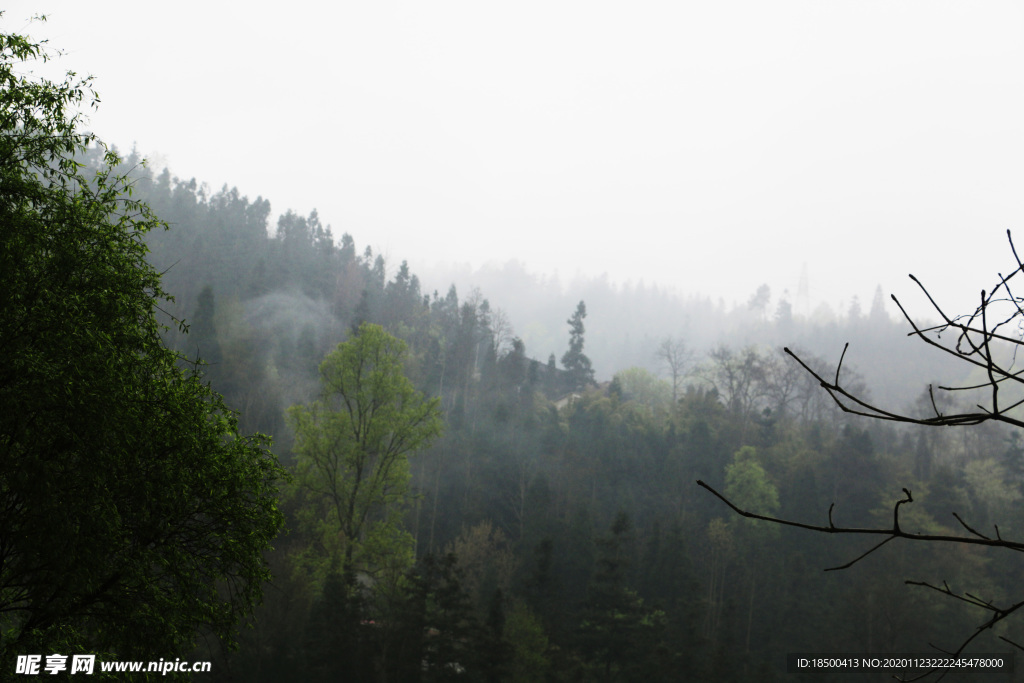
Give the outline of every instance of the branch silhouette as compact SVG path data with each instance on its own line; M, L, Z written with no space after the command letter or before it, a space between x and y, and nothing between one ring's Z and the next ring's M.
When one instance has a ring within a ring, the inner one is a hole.
M1009 275L998 274L998 281L992 290L981 290L978 306L971 313L953 317L946 314L923 284L911 273L910 278L919 287L941 320L938 325L920 326L896 297L891 296L912 330L907 334L984 372L984 382L959 386L927 386L932 414L922 417L896 412L880 407L842 384L843 363L850 344L845 344L833 377L827 379L787 346L784 351L812 376L843 412L879 420L928 426L967 426L993 422L1024 428L1024 417L1014 412L1024 404L1024 368L1015 369L1017 351L1024 346L1024 298L1013 294L1014 278L1024 278L1024 265L1014 245L1011 232L1007 229L1007 236L1016 266ZM826 572L850 568L894 539L934 543L952 543L1024 551L1024 542L1003 538L996 525L994 538L974 529L956 512L951 513L968 535L912 533L902 530L899 518L900 506L914 502L910 489L902 488L905 497L894 502L892 527L883 528L838 527L833 520L834 503L829 507L827 525L811 524L764 515L742 509L705 482L698 479L697 484L710 492L740 516L819 533L878 536L882 540L844 565L826 568ZM927 588L985 611L990 615L953 651L934 648L950 656L960 655L978 636L1024 608L1024 600L1002 607L968 592L956 593L944 581L942 587L923 581L907 580L905 584ZM982 392L974 406L960 412L943 413L935 397L935 389L947 392ZM914 677L899 680L915 681L937 673L940 681L949 670L932 669ZM1000 640L1023 651L1023 646L998 635ZM1017 395L1007 396L1011 389L1017 389Z

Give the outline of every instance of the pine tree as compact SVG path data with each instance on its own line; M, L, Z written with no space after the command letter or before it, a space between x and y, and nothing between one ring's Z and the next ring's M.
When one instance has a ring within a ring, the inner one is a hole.
M581 299L574 313L566 322L570 327L570 336L569 349L563 356L561 361L569 376L569 382L571 390L579 390L594 383L594 371L589 358L583 353L585 328L583 322L587 315L585 303Z
M628 577L633 550L632 525L626 512L619 512L613 523L608 536L598 539L597 566L590 584L584 614L584 619L579 628L580 644L595 668L594 673L603 680L630 680L636 677L630 674L643 671L645 662L655 651L665 627L665 614L660 610L646 608L643 600L629 585Z

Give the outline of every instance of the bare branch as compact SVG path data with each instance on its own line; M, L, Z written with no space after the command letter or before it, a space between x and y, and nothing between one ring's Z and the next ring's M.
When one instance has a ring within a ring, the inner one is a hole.
M860 390L842 385L841 372L849 346L845 343L831 380L826 379L827 370L818 369L787 347L783 351L796 361L844 413L892 422L930 426L966 426L994 422L1024 428L1024 418L1014 413L1024 405L1024 398L1009 390L1016 385L1024 385L1024 369L1015 369L1018 350L1024 349L1024 297L1015 296L1010 282L1016 277L1024 278L1024 264L1007 229L1007 236L1016 266L1007 276L1000 273L993 288L981 290L977 306L972 312L954 317L947 314L920 280L911 274L910 278L921 290L940 320L938 324L918 325L896 296L891 296L910 328L908 334L960 361L983 371L985 379L960 386L937 385L938 390L949 392L978 391L980 397L963 402L973 407L941 409L932 384L927 387L932 413L925 418L885 409L869 401ZM906 497L894 502L892 528L860 528L836 526L833 518L834 502L829 506L826 525L810 524L754 513L740 508L702 480L697 484L708 490L739 516L821 533L881 536L881 540L851 561L824 571L836 571L849 568L894 539L982 546L1024 552L1024 543L1003 538L996 524L994 538L973 528L956 513L951 513L969 535L917 533L903 531L899 519L900 506L914 502L910 490L903 488ZM988 617L952 652L936 649L958 657L978 636L1024 608L1024 600L1008 606L1001 606L968 592L955 593L946 582L939 586L921 581L905 581L909 585L921 586L986 611ZM942 680L950 669L931 669L919 675L901 680L914 681L936 674ZM1001 360L1003 351L1010 347L1013 351L1010 361ZM998 635L1001 640L1023 651L1023 646Z
M1002 636L998 636L999 639L1004 641L1012 646L1024 651L1024 646L1023 646Z
M840 359L837 365L835 377L835 386L839 386L839 378L840 372L844 358L849 346L848 341L844 346Z
M824 526L797 522L751 512L738 507L724 496L702 480L697 480L697 484L709 491L739 515L751 519L756 519L782 525L824 533L837 534L881 535L918 541L935 542L945 542L1024 550L1024 543L1020 542L982 537L977 538L939 534L927 534L906 532L899 528L895 509L894 511L894 528L874 528L836 527L831 520L831 507L829 514L829 526ZM902 503L913 502L907 498L896 502L896 510Z
M981 538L992 540L986 536L977 531L965 523L961 517L955 512L952 512L953 515L961 525L971 533Z
M852 566L870 554L874 552L890 541L897 537L895 536L889 536L858 557L842 565L825 569L824 571L837 571L846 569Z

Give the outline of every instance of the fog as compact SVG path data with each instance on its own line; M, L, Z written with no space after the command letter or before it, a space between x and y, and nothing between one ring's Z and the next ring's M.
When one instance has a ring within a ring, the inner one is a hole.
M579 3L269 3L86 4L57 0L42 8L15 1L0 19L3 29L50 40L62 57L31 65L39 74L94 73L103 106L88 110L89 127L126 157L113 171L169 226L122 240L146 250L95 259L59 221L121 233L76 193L89 181L47 186L59 209L42 215L31 165L5 161L11 233L32 278L17 278L8 298L16 312L0 335L17 354L7 389L10 464L43 463L14 477L0 533L27 585L60 585L42 598L45 619L4 617L53 653L79 641L107 654L105 621L93 617L88 570L31 561L41 535L19 525L34 514L78 534L64 505L82 494L129 530L105 540L117 590L123 558L161 543L184 553L154 563L219 589L180 601L177 580L156 581L173 599L155 606L126 584L138 611L123 630L130 639L152 621L233 588L231 522L193 502L211 496L235 508L252 502L252 484L221 485L221 469L266 464L268 542L246 561L273 574L258 608L222 614L247 621L234 650L191 624L147 656L215 662L213 680L552 680L780 680L783 653L910 653L939 642L946 652L1024 642L1019 622L988 628L1019 609L1019 567L1001 554L1024 527L1024 443L1020 440L1019 301L994 302L968 340L932 326L942 315L971 312L1003 274L1021 272L1005 234L1021 223L1024 8L1015 3L851 2ZM128 491L170 462L195 481L165 518L160 497L124 513L102 485L90 492L75 474L98 453L105 479ZM114 315L79 302L107 301L113 290L89 274L114 262L156 272L169 295L151 314ZM139 322L168 367L154 380L130 333ZM148 405L161 432L134 437L132 421ZM104 169L96 146L77 150L85 178ZM176 535L195 526L217 542L196 552ZM55 246L74 271L62 283L45 267ZM84 357L45 325L60 316L60 334L96 343ZM149 400L148 385L179 391L173 404ZM194 471L185 444L217 454ZM890 294L935 344L914 336ZM882 536L875 553L843 533ZM140 371L116 375L115 357L139 362ZM208 432L178 420L190 408ZM108 401L123 417L103 429ZM36 140L9 134L11 150Z
M2 23L20 30L35 11L50 17L25 29L68 53L42 68L93 73L104 105L90 116L94 130L124 151L133 145L179 175L273 199L275 211L318 209L324 222L419 272L443 264L474 269L515 258L537 274L569 280L606 274L612 283L641 282L729 303L744 303L762 282L795 298L805 271L812 300L844 311L854 296L868 302L879 283L886 293L908 290L907 271L919 275L957 309L964 309L990 281L997 258L1006 255L1004 230L1019 225L1024 92L1019 65L1024 54L1019 3L750 2L610 4L521 2L507 8L468 2L412 3L177 3L172 7L123 2L94 5L58 0L47 3L9 2Z

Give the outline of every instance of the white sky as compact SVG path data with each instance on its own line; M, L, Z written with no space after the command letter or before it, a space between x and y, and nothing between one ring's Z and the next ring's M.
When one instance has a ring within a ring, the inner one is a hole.
M325 223L388 255L392 266L407 258L414 270L444 261L474 265L517 258L536 272L607 274L614 281L641 280L744 303L761 282L795 296L802 264L807 263L812 297L835 306L857 294L866 309L876 285L917 302L907 272L921 276L954 310L971 304L997 271L1010 269L1004 230L1016 228L1024 239L1024 4L1017 2L786 1L602 2L598 0L254 2L8 1L0 27L44 38L67 53L58 66L95 75L103 104L91 118L93 129L109 142L164 160L176 175L267 197L276 211L318 209ZM43 11L50 21L26 25L26 17Z

